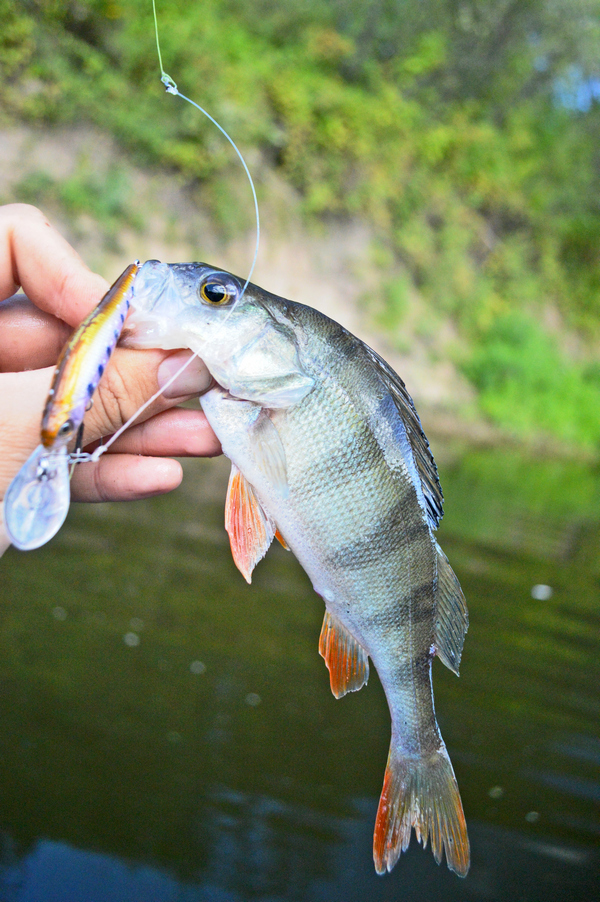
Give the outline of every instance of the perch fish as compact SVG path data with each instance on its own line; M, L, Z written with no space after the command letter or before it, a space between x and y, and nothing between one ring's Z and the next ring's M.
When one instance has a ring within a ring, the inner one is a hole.
M329 669L331 688L337 698L366 684L370 659L381 679L391 714L391 743L374 833L374 859L377 872L390 871L409 844L412 828L425 847L429 841L438 864L444 850L449 868L464 877L469 869L469 842L458 785L435 718L431 674L434 655L457 674L469 618L460 585L433 534L442 515L442 497L436 467L416 411L402 381L380 356L338 324L310 307L287 301L242 280L203 264L164 264L150 260L142 266L131 291L132 312L126 326L128 346L138 348L191 348L202 357L218 385L199 400L232 465L226 503L226 525L235 562L247 581L275 536L294 552L326 605L319 649Z

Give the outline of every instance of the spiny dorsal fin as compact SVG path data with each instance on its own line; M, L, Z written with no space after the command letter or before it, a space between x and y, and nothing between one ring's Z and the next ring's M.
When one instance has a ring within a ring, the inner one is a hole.
M368 656L365 650L344 627L341 622L326 610L319 642L319 652L324 659L330 674L330 683L332 692L336 698L340 698L350 691L357 691L367 683L369 672Z
M436 596L437 610L435 628L435 642L438 656L446 666L458 675L464 640L468 627L468 612L465 599L458 580L441 548L436 541L437 555L437 592Z
M428 519L432 528L436 529L443 515L443 496L436 465L414 404L401 378L376 352L366 345L364 346L369 357L383 379L393 399L404 425L421 482L426 504Z
M225 527L229 535L233 559L236 565L248 583L251 583L251 575L255 565L265 556L275 534L275 526L259 501L253 488L236 466L232 463L225 508Z

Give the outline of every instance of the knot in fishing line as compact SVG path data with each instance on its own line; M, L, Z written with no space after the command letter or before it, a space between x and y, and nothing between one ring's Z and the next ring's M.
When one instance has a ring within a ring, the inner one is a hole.
M68 459L69 465L73 465L88 462L96 462L100 455L95 452L91 453L80 451L74 451L68 454ZM98 446L101 448L105 446ZM96 449L97 452L100 449Z
M166 92L175 95L179 94L177 85L170 75L165 72L164 71L161 77L161 81L165 86Z

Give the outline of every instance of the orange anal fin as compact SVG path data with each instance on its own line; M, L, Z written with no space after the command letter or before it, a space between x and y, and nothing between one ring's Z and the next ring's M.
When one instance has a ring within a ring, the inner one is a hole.
M392 870L402 852L408 848L413 827L418 841L426 847L429 838L435 860L439 864L445 849L447 866L462 878L467 875L470 862L469 842L461 799L451 763L444 745L427 759L395 757L390 751L375 826L373 853L376 871L381 874Z
M368 655L364 648L359 644L338 619L326 610L319 642L319 652L324 659L330 674L330 683L332 692L337 699L351 691L358 691L367 682L369 673Z
M289 546L284 538L278 529L276 529L275 533L275 537L285 550L290 550Z
M248 583L251 583L251 575L255 566L265 555L272 541L275 531L274 525L259 501L253 488L236 466L232 464L227 494L225 513L225 527L228 533L234 562Z

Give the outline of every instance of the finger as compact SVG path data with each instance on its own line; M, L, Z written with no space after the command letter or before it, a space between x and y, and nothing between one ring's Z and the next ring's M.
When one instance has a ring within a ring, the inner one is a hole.
M113 355L116 361L110 363L94 396L94 405L85 417L85 441L92 441L113 433L158 389L159 381L163 384L181 362L190 356L190 352L136 351L117 349ZM3 374L1 381L0 406L0 433L7 438L0 460L0 499L4 496L8 484L40 440L41 415L54 371L53 366L28 372ZM213 379L197 357L171 389L182 394L171 398L160 397L140 418L141 422L153 414L180 403L210 388ZM166 369L160 368L166 362Z
M215 456L221 453L221 445L202 411L182 408L174 408L157 415L142 424L130 427L112 446L109 453L120 453L139 454L152 457L166 456L180 457Z
M37 369L55 364L62 348L72 331L70 326L51 314L39 309L24 294L16 294L0 303L0 332L2 339L0 354L0 372L17 372L26 369Z
M98 275L91 272L71 246L50 224L42 212L33 206L22 204L11 204L0 207L0 298L8 298L20 287L39 309L53 314L73 326L77 325L98 302L108 289L108 283Z
M136 455L120 454L106 454L96 463L85 463L77 466L71 481L71 500L82 502L128 501L138 500L166 493L178 487L181 482L183 471L179 462L173 459L141 457Z
M93 399L93 405L84 420L84 434L89 442L115 432L135 414L145 402L164 386L174 374L192 355L189 351L170 352L158 350L132 350L117 348L113 354ZM202 361L195 357L178 379L145 410L139 416L138 425L151 417L209 389L213 384L213 379Z

